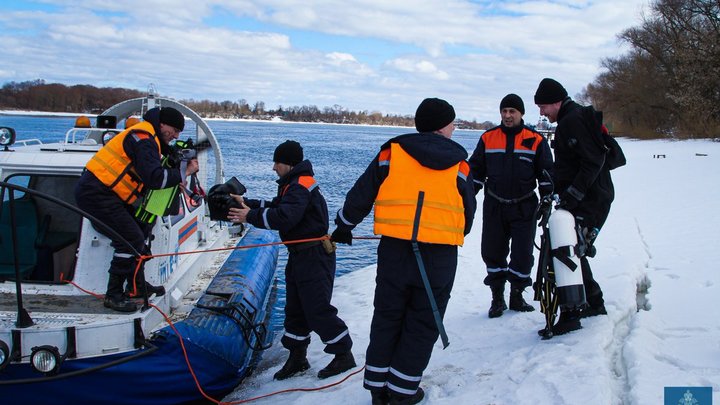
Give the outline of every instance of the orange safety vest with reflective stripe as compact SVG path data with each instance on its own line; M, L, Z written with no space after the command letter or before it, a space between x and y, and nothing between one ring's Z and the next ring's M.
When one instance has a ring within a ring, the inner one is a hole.
M155 135L155 130L151 123L144 121L116 135L94 155L86 165L86 169L93 173L101 182L112 190L125 204L132 204L141 195L143 184L135 170L133 163L123 148L125 138L132 133L140 139L153 139L157 145L159 155L161 151L160 141Z
M380 187L375 202L374 233L406 240L412 240L418 201L419 192L425 192L419 220L416 240L421 242L462 246L464 239L465 220L463 200L457 188L457 176L467 178L469 167L466 161L461 161L445 170L434 170L421 165L396 143L392 143L390 149L380 152L379 164L389 164L389 174Z

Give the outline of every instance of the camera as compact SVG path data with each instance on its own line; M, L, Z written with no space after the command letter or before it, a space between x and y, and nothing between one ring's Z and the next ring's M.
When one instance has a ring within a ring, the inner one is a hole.
M227 221L228 213L230 208L241 208L241 205L229 194L240 195L244 195L246 191L245 186L238 180L234 177L233 177L223 184L217 184L211 187L207 195L209 212L211 220L218 220Z
M188 161L197 157L197 150L191 138L189 138L185 141L178 140L170 146L170 151L167 157L167 163L169 167L175 168L180 166L181 162Z

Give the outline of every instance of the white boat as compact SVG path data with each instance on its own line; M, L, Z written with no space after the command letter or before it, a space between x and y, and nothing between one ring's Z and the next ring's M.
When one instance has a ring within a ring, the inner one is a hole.
M102 297L107 285L108 269L113 250L109 239L95 229L88 218L75 206L74 187L87 161L102 147L103 140L121 131L114 124L155 107L174 107L191 120L181 137L192 136L200 165L199 178L202 188L224 182L223 157L211 128L193 111L179 102L152 94L120 103L98 116L98 128L73 128L57 143L43 143L37 140L14 141L14 130L0 127L0 184L3 199L0 215L0 396L2 404L107 403L183 403L210 398L220 400L251 371L260 351L273 339L263 324L269 318L278 252L277 237L269 231L239 227L227 227L227 223L211 220L204 200L193 201L186 191L182 193L180 215L159 218L153 230L152 259L145 263L145 279L152 284L165 286L166 295L141 298L142 308L130 314L104 308Z

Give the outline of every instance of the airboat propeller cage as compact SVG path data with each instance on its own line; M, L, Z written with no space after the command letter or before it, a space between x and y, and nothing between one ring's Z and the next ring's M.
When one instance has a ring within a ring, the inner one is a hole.
M586 303L580 260L576 253L577 237L574 217L569 211L562 209L556 209L549 217L548 224L553 264L555 274L556 292L559 304L562 308L573 309ZM571 269L567 264L574 264L576 269Z
M103 112L102 116L115 116L117 121L123 120L140 112L141 115L149 109L156 107L172 107L176 109L186 117L191 119L196 125L196 132L194 142L196 146L205 142L209 142L215 159L215 173L214 180L210 181L211 184L218 184L224 182L224 163L218 142L214 134L208 125L202 119L198 114L186 106L174 100L150 94L146 97L137 98L124 101L113 106ZM183 136L189 135L190 128L186 127Z

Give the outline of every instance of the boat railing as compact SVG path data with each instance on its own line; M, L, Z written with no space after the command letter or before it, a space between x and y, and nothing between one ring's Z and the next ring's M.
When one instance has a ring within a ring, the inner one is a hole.
M102 145L111 137L122 131L121 129L95 128L73 128L68 130L65 137L65 143L69 144Z
M16 146L21 146L40 145L44 143L41 140L36 138L32 138L32 139L19 140L15 141L13 145Z

